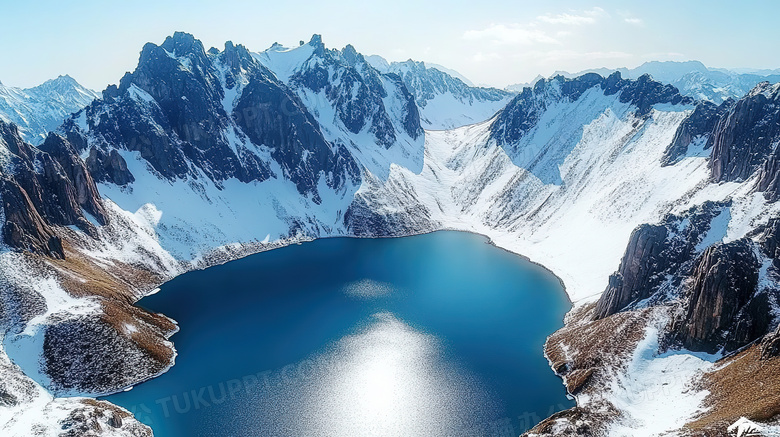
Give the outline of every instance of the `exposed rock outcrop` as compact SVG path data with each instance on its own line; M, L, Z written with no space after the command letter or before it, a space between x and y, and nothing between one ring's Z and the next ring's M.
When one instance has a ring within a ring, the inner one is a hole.
M54 158L61 165L68 177L75 187L77 203L88 212L102 225L106 224L108 219L93 178L84 162L79 157L78 153L72 145L64 138L51 132L39 149L46 152Z
M780 324L772 333L765 336L761 343L760 347L762 359L768 359L776 357L780 354Z
M2 235L4 243L19 250L60 258L64 257L60 239L53 230L40 215L23 189L12 178L2 177L0 181L0 196L2 200L3 214L5 221L2 228Z
M712 158L709 163L713 180L720 182L746 180L758 170L762 169L759 185L760 191L767 191L769 196L773 198L777 196L777 162L775 145L780 138L780 85L771 85L764 83L758 86L745 97L739 100L718 122L708 143L712 148Z
M636 106L636 116L646 117L654 105L663 103L676 104L694 104L691 98L681 96L675 87L654 81L649 75L644 75L635 80L623 79L618 71L606 78L594 73L588 73L573 79L557 76L550 79L541 79L532 87L527 87L504 108L495 119L491 128L491 138L496 140L500 146L515 143L535 126L549 103L567 100L575 101L591 88L598 86L607 97L619 93L618 100L623 103L629 103Z
M679 127L672 142L665 151L661 162L663 166L673 165L675 163L686 154L691 143L695 141L700 141L703 146L711 146L708 142L710 135L723 115L734 106L735 101L728 99L720 105L716 105L710 102L706 101L698 103L693 111Z
M598 302L594 312L594 319L597 320L616 313L624 309L632 303L648 298L664 278L658 274L668 268L669 259L663 256L668 232L665 226L642 225L633 232L626 251L617 273L610 276L609 285Z
M91 148L85 163L90 173L97 182L107 182L122 186L126 185L135 181L134 177L128 169L126 162L117 150L113 149L108 152L95 148Z
M764 334L768 323L764 321L762 316L769 313L768 304L759 297L754 297L758 283L759 263L755 256L752 244L746 240L738 240L733 242L711 246L701 256L693 272L691 289L685 316L677 331L684 346L692 350L715 352L723 347L732 350L747 343ZM739 325L743 325L738 330L734 327Z
M6 160L0 169L0 188L4 218L3 235L5 243L18 249L60 258L64 257L62 243L52 227L74 225L88 232L92 232L95 225L86 218L85 210L101 225L107 223L107 217L94 182L85 166L67 140L55 135L49 136L40 151L23 141L15 125L9 125L0 121L0 147L6 150Z
M593 316L594 320L604 318L628 308L633 304L650 298L661 291L671 294L690 273L692 263L698 252L704 248L699 245L713 226L713 219L722 214L728 214L728 204L708 202L679 216L669 215L658 225L641 225L632 234L625 253L617 272L610 276L608 286L597 303ZM672 297L664 294L655 300L661 302ZM667 289L660 290L665 285Z

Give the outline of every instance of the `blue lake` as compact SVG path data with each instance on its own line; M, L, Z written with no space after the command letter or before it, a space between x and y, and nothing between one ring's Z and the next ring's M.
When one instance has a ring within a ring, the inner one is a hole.
M542 354L545 338L560 327L570 305L558 280L549 271L487 243L486 237L458 232L439 232L413 237L390 239L325 239L266 252L201 271L187 273L163 285L159 293L143 299L138 305L176 319L182 330L173 337L178 353L175 365L165 374L125 392L104 398L133 411L139 420L151 426L157 436L516 436L544 417L573 405Z

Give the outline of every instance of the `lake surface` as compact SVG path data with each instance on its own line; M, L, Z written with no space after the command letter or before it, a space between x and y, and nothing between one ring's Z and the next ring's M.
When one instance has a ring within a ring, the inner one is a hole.
M551 273L515 255L488 244L485 237L460 232L440 232L420 236L391 239L325 239L266 252L201 271L187 273L165 284L159 293L143 299L139 305L177 320L182 330L173 337L178 353L176 363L168 373L127 391L104 398L133 411L138 419L151 426L157 437L182 436L515 436L554 412L573 406L543 355L544 338L559 328L570 305L559 282Z

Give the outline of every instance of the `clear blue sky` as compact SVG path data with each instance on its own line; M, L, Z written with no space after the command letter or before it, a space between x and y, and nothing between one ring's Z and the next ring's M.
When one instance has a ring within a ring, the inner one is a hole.
M276 41L291 46L320 32L327 47L341 48L350 42L363 54L379 54L391 60L415 59L438 63L457 70L475 82L497 86L529 81L539 74L548 75L557 70L577 71L597 67L634 67L648 60L700 60L709 66L722 67L780 68L780 25L780 2L774 0L710 1L699 0L655 1L547 1L487 0L479 1L394 0L372 3L357 0L333 1L176 1L146 0L124 1L100 0L68 1L56 0L26 1L2 0L0 81L9 86L32 86L61 74L69 74L83 84L98 91L119 80L123 73L134 69L141 47L148 41L160 43L177 29L192 33L208 47L222 47L226 40L244 44L252 51L262 51Z

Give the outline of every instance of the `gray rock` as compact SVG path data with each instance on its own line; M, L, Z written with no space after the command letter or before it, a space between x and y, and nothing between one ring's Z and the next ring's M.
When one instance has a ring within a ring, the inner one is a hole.
M692 276L693 281L686 313L678 331L683 345L692 350L715 352L725 345L732 349L754 339L753 328L742 328L749 331L740 335L733 333L733 327L740 322L753 324L747 317L757 315L762 312L768 313L768 308L759 303L746 307L754 298L758 282L758 271L759 265L750 242L746 240L738 240L730 243L711 246L700 257Z

